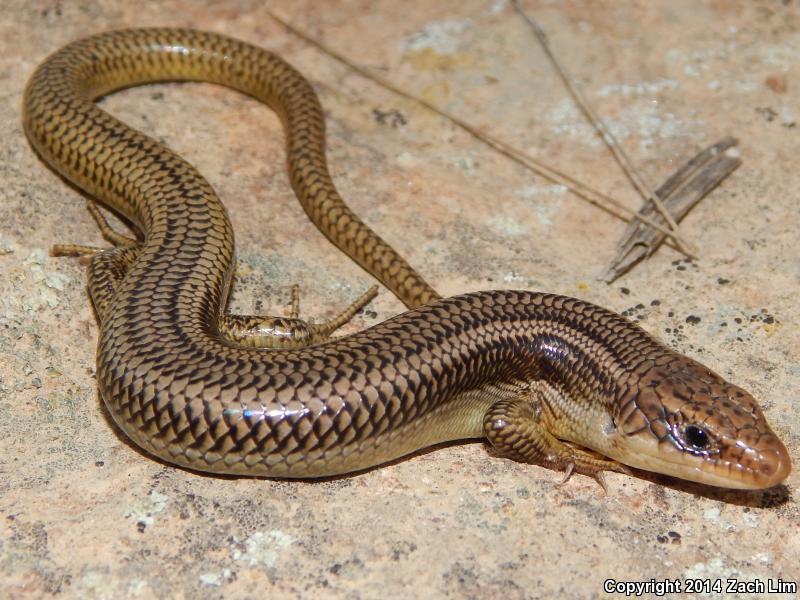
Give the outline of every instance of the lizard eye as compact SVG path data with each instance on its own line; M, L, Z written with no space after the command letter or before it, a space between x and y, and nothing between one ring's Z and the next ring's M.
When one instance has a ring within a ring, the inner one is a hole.
M687 425L684 430L684 440L687 446L691 447L692 449L701 451L707 449L711 442L709 435L704 429L696 425Z

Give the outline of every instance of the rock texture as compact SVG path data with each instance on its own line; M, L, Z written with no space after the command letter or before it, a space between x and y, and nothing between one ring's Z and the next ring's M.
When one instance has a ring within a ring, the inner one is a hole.
M626 223L500 156L441 118L359 76L276 25L260 2L201 3L179 0L142 4L109 0L92 3L8 0L1 9L0 142L0 597L131 598L395 597L468 598L606 597L604 580L800 580L800 512L791 491L800 481L795 471L784 486L756 494L717 490L654 476L609 474L609 495L584 476L558 488L559 473L490 456L482 443L452 445L353 477L312 483L208 477L156 463L127 443L106 416L93 379L97 323L85 292L83 268L74 260L47 257L52 243L101 243L80 195L42 165L24 139L19 112L24 81L45 55L72 39L100 30L139 25L180 25L224 32L280 52L314 81L329 117L329 156L336 182L355 210L445 294L506 286L571 294L625 313L672 345L754 392L797 462L800 452L797 391L800 380L800 262L797 155L800 144L800 6L794 1L530 1L526 6L548 32L552 45L648 180L656 186L696 151L728 134L739 137L743 166L687 217L683 229L700 256L692 263L667 246L612 287L597 282ZM284 2L269 3L275 12L374 72L637 209L640 201L565 91L523 22L504 0ZM269 110L250 99L211 85L185 84L134 88L101 101L105 109L171 145L199 168L228 205L237 235L239 270L231 309L241 312L285 312L293 282L302 285L304 315L329 316L373 282L317 234L293 199L285 174L279 123ZM360 328L403 310L386 291L350 328Z

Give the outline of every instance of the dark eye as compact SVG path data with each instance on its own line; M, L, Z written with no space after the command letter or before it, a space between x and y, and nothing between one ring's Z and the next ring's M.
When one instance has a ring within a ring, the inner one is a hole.
M710 439L706 431L697 425L687 425L684 430L684 438L687 445L697 450L704 450L710 445Z

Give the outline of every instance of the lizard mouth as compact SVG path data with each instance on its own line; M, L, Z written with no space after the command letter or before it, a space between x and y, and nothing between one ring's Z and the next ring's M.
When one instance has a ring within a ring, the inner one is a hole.
M759 441L758 447L746 447L739 441L715 454L693 453L667 440L654 444L637 436L629 438L630 453L617 459L630 466L713 486L735 489L764 489L772 487L784 481L791 471L791 460L785 447L775 435L765 435Z

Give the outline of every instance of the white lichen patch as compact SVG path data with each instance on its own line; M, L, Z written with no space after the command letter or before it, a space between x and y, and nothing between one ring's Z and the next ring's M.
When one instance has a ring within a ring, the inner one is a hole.
M707 74L720 74L720 64L729 63L732 57L742 52L738 43L734 41L727 41L719 45L711 47L686 49L682 48L670 48L666 53L666 60L679 68L684 75L694 78L698 78Z
M418 158L412 153L407 151L403 151L397 155L395 159L398 165L404 168L412 168L417 166L420 162Z
M721 513L719 507L708 507L703 512L703 517L707 520L716 523L720 522L720 517Z
M486 220L487 224L501 234L505 236L521 236L528 233L528 228L521 222L517 219L509 215L497 215Z
M659 140L688 136L694 131L701 131L699 122L682 120L673 114L662 110L656 100L640 101L622 110L616 118L603 118L604 125L619 142L634 136L638 138L640 147L644 149L653 145ZM563 100L546 114L546 118L551 124L552 131L559 135L567 137L594 148L603 147L603 141L594 128L570 100Z
M478 168L478 163L472 156L466 155L456 155L451 157L451 162L460 170L469 175L476 175Z
M214 573L201 574L198 579L201 583L205 585L215 586L219 586L223 583L220 574Z
M773 564L773 560L772 556L768 553L760 552L752 555L751 560L756 563L766 566L770 566Z
M502 12L506 9L507 0L495 0L488 8L484 10L481 14L485 16L492 16L498 14Z
M0 256L10 254L16 251L16 245L12 242L0 234Z
M800 63L800 32L779 44L758 43L755 50L758 57L764 64L783 70L788 70Z
M786 127L793 127L796 122L795 116L793 110L789 106L785 105L780 105L777 109L778 118L781 124Z
M758 517L756 513L751 511L752 512L743 513L742 517L744 522L748 527L753 528L757 528L759 525L759 521Z
M457 52L461 34L469 27L470 22L466 20L445 20L428 23L422 30L408 36L402 41L405 51L417 51L425 49L432 49L441 54L452 54Z
M88 597L103 599L108 599L119 598L117 581L108 574L99 570L88 570L79 578L79 587L87 593Z
M530 202L530 210L542 225L548 226L552 225L552 219L557 214L561 207L563 197L568 190L566 186L559 184L550 184L546 185L541 185L525 186L514 190L514 194L518 197Z
M125 518L131 518L135 519L136 523L142 523L147 526L153 525L155 515L163 512L168 504L169 497L155 490L151 490L146 497L136 504L128 509L124 514Z
M735 571L726 569L725 560L719 556L704 563L699 562L689 566L684 572L685 578L701 579L708 578L723 577L729 574L735 573Z
M142 597L147 590L148 585L147 581L140 579L135 579L128 582L127 586L128 595L132 597Z
M198 578L202 584L216 587L221 585L225 582L231 580L232 576L232 570L225 568L218 573L213 572L201 574Z
M36 286L36 294L25 297L20 301L26 311L32 311L43 307L56 308L60 302L58 293L64 290L71 278L64 274L56 271L45 270L46 254L40 247L32 250L25 263L31 279Z
M610 84L602 87L594 94L599 97L606 97L620 95L624 97L641 96L651 96L666 90L677 90L680 86L679 82L675 80L662 78L651 82L642 82L630 84Z
M276 563L280 552L295 542L294 538L279 530L272 530L265 532L255 532L243 542L244 550L240 550L238 543L232 553L234 559L250 566L258 566L273 567Z
M728 566L723 557L716 557L704 562L699 562L689 566L684 571L684 577L699 580L709 579L713 580L720 579L724 581L729 578L734 578L740 575L736 569Z
M509 284L521 284L525 282L525 278L516 271L510 271L505 274L502 279L504 283Z
M735 531L740 528L724 516L719 507L709 507L703 511L703 517L708 521L713 524L721 530L731 532Z

